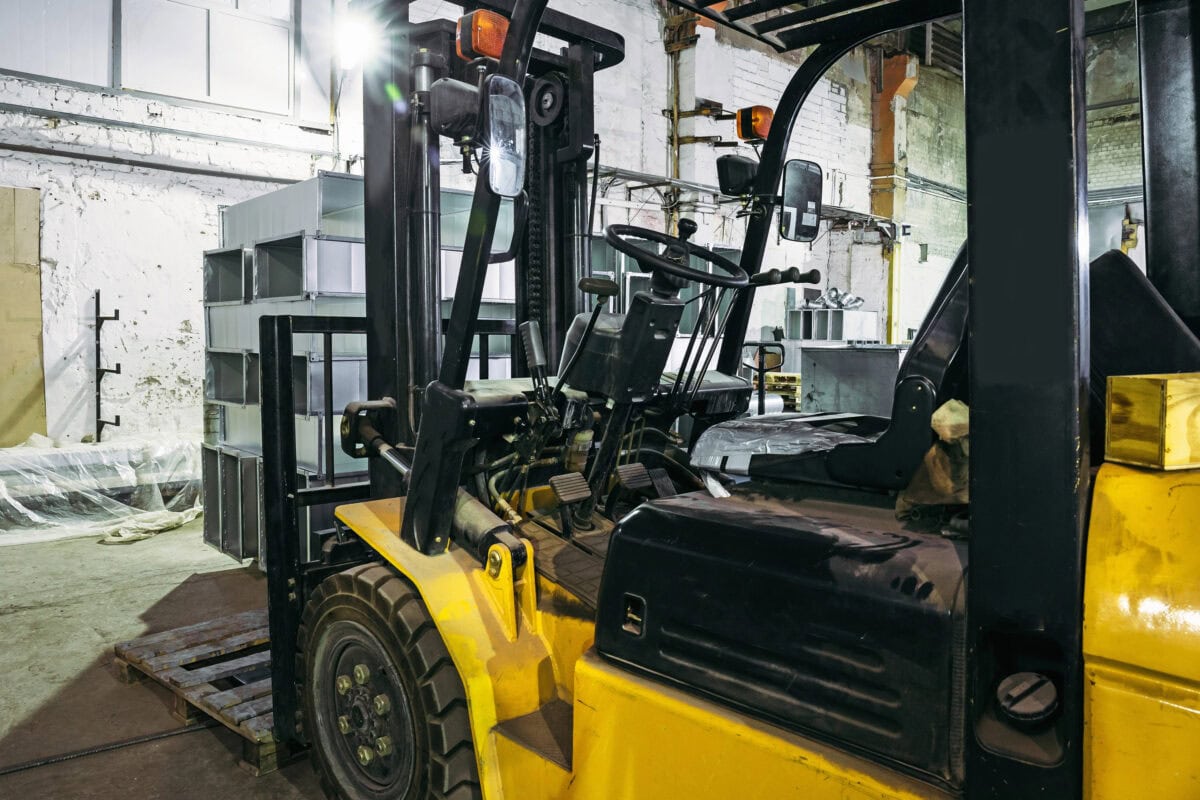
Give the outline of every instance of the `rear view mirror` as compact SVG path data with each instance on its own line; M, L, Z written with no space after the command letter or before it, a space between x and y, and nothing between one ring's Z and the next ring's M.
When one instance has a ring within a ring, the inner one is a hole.
M500 75L493 75L488 78L485 88L483 130L484 160L488 173L488 183L492 192L502 197L513 198L520 194L524 187L526 152L526 121L524 96L520 87L515 81Z
M717 158L717 166L718 182L721 192L725 195L733 197L742 197L753 193L754 184L758 169L758 163L753 159L738 155L724 155Z
M811 242L818 236L823 192L823 172L819 165L810 161L794 159L785 164L782 188L782 202L779 233L784 238L792 241Z

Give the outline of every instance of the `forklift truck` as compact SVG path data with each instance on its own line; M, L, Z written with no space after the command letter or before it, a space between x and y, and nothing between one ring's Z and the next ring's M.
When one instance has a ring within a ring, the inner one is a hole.
M696 228L681 220L676 235L613 224L605 239L653 276L623 316L606 311L616 286L588 275L583 170L592 146L590 80L622 57L620 37L546 9L546 0L494 0L468 5L453 37L440 23L410 24L401 0L385 4L392 43L385 96L367 88L368 319L266 318L263 322L263 398L274 723L279 741L308 750L328 794L340 798L1111 798L1200 796L1200 546L1188 539L1200 511L1200 474L1133 468L1103 461L1104 385L1109 375L1200 370L1195 101L1196 12L1182 0L1142 0L1138 6L1146 138L1148 278L1118 251L1087 265L1082 0L829 0L807 3L674 1L781 52L813 47L787 86L747 187L748 229L739 264L687 241ZM736 374L755 286L785 278L762 264L771 234L806 238L804 214L819 213L819 167L784 159L797 113L818 79L846 52L879 34L963 14L970 233L898 373L892 417L783 415L743 421L752 386ZM341 447L370 461L371 485L300 491L295 485L289 369L292 333L367 334L373 400L348 406L341 419ZM931 415L950 398L971 406L970 506L900 521L894 505L932 443ZM461 272L442 338L436 288L436 172L430 142L450 134L478 175ZM490 326L477 318L502 195L525 206L519 327ZM473 343L492 334L520 337L522 378L466 381ZM302 563L294 527L298 505L343 501L319 561ZM701 284L699 320L680 368L666 369L688 283ZM533 49L537 31L566 45L557 53ZM670 433L678 418L693 422L687 442ZM449 48L471 59L469 72L450 62ZM789 444L786 452L763 452L763 439Z

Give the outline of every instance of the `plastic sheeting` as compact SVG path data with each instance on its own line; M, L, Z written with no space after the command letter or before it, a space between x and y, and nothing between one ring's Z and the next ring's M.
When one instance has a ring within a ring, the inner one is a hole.
M879 430L867 436L851 432L864 417L860 415L846 414L798 415L792 412L737 419L716 425L705 431L694 446L690 462L696 467L746 475L752 455L793 455L830 450L839 444L869 442L877 438Z
M908 486L897 498L897 518L907 519L924 506L968 505L969 501L969 406L954 398L941 406L933 414L931 426L938 438L927 452Z
M106 544L136 541L189 522L201 513L199 442L177 440L155 441L126 440L55 447L46 437L34 437L23 446L0 449L0 546L76 536L99 535Z

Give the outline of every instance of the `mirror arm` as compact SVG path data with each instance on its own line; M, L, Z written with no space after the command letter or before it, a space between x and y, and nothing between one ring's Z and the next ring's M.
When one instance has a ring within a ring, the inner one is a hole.
M509 247L506 251L499 253L493 253L488 260L488 264L501 263L514 260L520 247L520 243L527 218L527 193L523 190L513 201L513 231Z

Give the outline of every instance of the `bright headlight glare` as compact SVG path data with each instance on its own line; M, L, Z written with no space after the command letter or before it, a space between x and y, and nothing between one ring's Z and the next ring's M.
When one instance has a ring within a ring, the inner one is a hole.
M341 19L335 28L335 50L337 63L340 68L346 70L354 69L373 59L378 53L380 44L378 28L374 20L361 11L349 10Z

